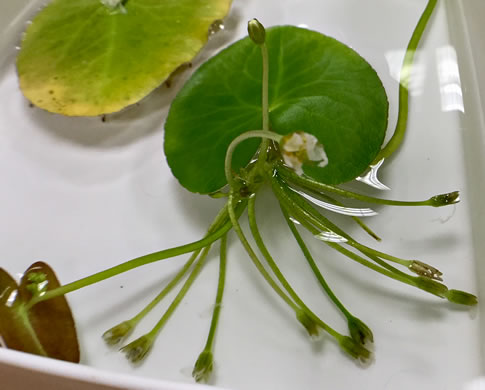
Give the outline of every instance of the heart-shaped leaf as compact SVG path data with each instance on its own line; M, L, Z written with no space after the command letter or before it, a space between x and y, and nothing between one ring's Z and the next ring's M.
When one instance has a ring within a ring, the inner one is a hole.
M354 179L367 168L379 151L387 128L388 104L386 94L380 79L370 65L352 49L334 39L314 31L288 26L269 28L265 37L269 52L269 105L271 130L281 134L302 131L313 134L324 146L329 162L326 167L304 166L304 173L326 184L337 184ZM226 184L224 172L224 160L227 147L235 137L249 130L262 129L261 93L262 63L260 49L247 37L226 49L201 66L186 84L173 102L165 126L165 154L174 175L184 187L194 192L205 193L214 192ZM242 143L236 148L232 166L237 170L246 165L255 154L259 141L253 139Z
M214 21L225 18L232 0L84 0L80 1L64 0L54 0L39 13L28 28L23 39L17 62L21 90L32 103L51 112L74 116L91 116L118 111L140 100L163 82L181 64L191 61L207 41L210 26Z
M7 348L73 362L79 362L80 356L78 342L74 322L70 308L64 296L58 297L38 303L29 309L28 304L34 294L53 289L59 287L59 281L50 267L46 263L38 262L30 266L24 274L19 286L8 273L0 268L0 335Z

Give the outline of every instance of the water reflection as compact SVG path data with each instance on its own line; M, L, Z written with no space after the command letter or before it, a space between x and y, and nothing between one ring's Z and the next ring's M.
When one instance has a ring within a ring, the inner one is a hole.
M6 304L7 307L12 307L16 300L18 294L18 290L13 290L9 296L5 304Z
M349 240L329 230L327 231L323 231L320 233L314 236L317 239L325 242L340 243L345 243Z
M441 107L443 112L457 111L464 112L463 96L456 51L452 45L447 45L436 49L436 65L440 91ZM427 70L425 65L415 59L420 55L416 53L414 62L412 66L401 68L405 53L404 49L388 51L385 55L391 77L397 81L404 80L409 80L407 85L403 81L403 85L408 88L410 96L418 96L422 94L424 81L427 76Z
M318 206L333 212L349 216L362 217L368 217L377 215L378 213L373 210L369 208L355 208L343 206L338 205L333 203L329 203L322 200L314 197L302 191L296 189L290 188L304 198L308 200L314 204Z
M418 96L422 94L423 86L426 75L426 67L416 59L419 57L419 53L416 53L414 63L410 66L403 67L403 61L406 51L405 49L400 49L398 50L393 50L385 53L385 58L388 64L390 74L392 78L399 82L401 80L409 80L407 85L403 85L408 88L410 96ZM402 77L400 76L402 71Z
M442 110L446 112L451 111L459 111L464 112L463 96L456 51L452 46L448 45L437 49L436 54L436 58L438 70L438 76L440 88L441 103Z
M356 180L368 185L374 188L381 190L390 190L390 188L381 182L380 181L377 176L379 169L382 165L383 164L385 159L383 157L378 163L374 165L370 165L369 170L365 175L356 178Z

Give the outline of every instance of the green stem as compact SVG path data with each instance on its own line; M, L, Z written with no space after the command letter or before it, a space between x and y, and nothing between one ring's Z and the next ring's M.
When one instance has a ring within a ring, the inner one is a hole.
M176 247L156 252L136 258L92 275L48 291L44 294L33 298L27 305L28 309L40 302L60 296L87 286L91 285L141 266L195 251L208 246L220 238L231 229L232 223L227 218L227 204L221 211L213 222L212 226L220 226L220 227L200 240L191 243ZM238 211L239 215L242 212L243 206Z
M255 196L253 196L249 199L248 206L248 212L250 228L255 241L259 249L263 255L272 271L293 300L304 310L307 315L315 321L318 325L332 336L338 340L343 336L323 321L314 313L309 308L302 300L294 290L282 273L266 247L258 229L255 216Z
M201 248L193 253L189 259L184 265L183 267L176 275L154 299L142 310L130 320L129 320L134 326L152 310L178 283L187 272L191 266L197 258L201 251Z
M231 188L235 188L236 184L233 178L232 169L232 157L235 149L238 144L247 139L254 138L260 138L272 140L278 142L283 138L283 136L268 130L252 130L244 133L235 138L231 143L228 148L226 152L225 161L225 171L226 179ZM261 156L258 158L258 162L264 161ZM261 149L260 153L263 151Z
M218 284L214 308L209 332L204 351L211 351L220 314L224 290L226 273L227 245L227 234L221 238L219 273Z
M292 205L290 213L299 213L297 218L300 222L305 221L314 227L317 236L323 231L331 231L341 236L347 240L347 244L357 249L381 266L392 272L402 278L410 280L413 280L413 276L407 274L397 269L381 259L376 253L385 255L386 258L391 256L371 249L360 244L327 218L322 215L314 208L296 193L288 188L278 177L272 177L273 191L288 205ZM394 261L399 260L402 262L404 260L393 257ZM410 263L404 265L409 267Z
M353 240L350 236L329 220L318 212L318 211L299 195L293 191L278 177L273 177L272 179L273 191L281 197L286 199L286 204L293 204L296 212L300 213L300 217L314 225L322 231L331 231L343 237L347 240Z
M273 184L274 192L283 208L291 215L297 219L309 232L315 236L318 236L321 232L321 228L317 228L311 221L309 214L304 212L301 208L278 187L275 180L272 180ZM409 279L395 273L385 268L374 264L369 261L364 259L352 252L334 243L323 241L328 245L336 249L337 245L340 252L345 251L345 254L350 253L353 255L349 257L363 265L391 278L410 284Z
M301 249L305 257L315 276L324 290L336 306L344 315L348 319L353 316L351 314L345 307L333 292L332 290L321 273L305 243L304 242L295 225L291 220L286 210L282 206L281 208L282 212L289 227L293 235Z
M269 131L269 113L268 90L269 86L268 85L269 65L268 52L267 45L264 43L260 45L262 58L262 113L262 125L263 131ZM258 164L262 165L266 160L267 151L269 146L269 138L263 138L259 150L259 155Z
M334 193L343 197L354 199L366 202L377 204L399 206L429 206L436 207L436 197L432 197L426 200L418 201L403 201L383 199L364 195L326 184L318 182L308 177L299 176L295 172L281 164L278 164L277 169L278 174L286 181L304 188L310 191L318 193L325 191Z
M349 258L369 268L393 279L412 286L417 287L413 280L413 277L409 278L405 278L393 272L383 268L365 259L353 252L336 243L326 242L329 246L335 249Z
M267 46L264 42L261 46L262 62L263 66L262 83L262 123L264 131L269 131L269 110L268 91L269 87L268 83L269 71L269 66L268 51Z
M378 163L382 159L387 158L395 152L402 142L404 138L407 126L409 98L408 88L410 81L412 67L416 50L431 16L438 0L429 0L429 1L414 30L406 50L400 73L399 94L399 101L398 116L395 130L392 137L382 150L378 154L371 165Z
M386 253L382 252L376 250L361 244L355 241L353 241L350 245L357 249L361 252L367 255L371 255L379 257L393 262L401 265L405 267L409 267L412 263L412 260L408 260L396 257Z
M442 284L423 276L418 277L407 274L397 269L371 253L363 253L378 265L374 264L351 251L334 242L324 241L326 244L344 254L353 260L373 270L398 281L410 285L437 296L443 298L447 287ZM307 218L307 214L303 213L299 206L293 202L280 191L276 188L275 193L281 205L286 211L286 212L294 217L311 233L316 237L321 233L321 229L312 224Z
M368 234L373 238L378 241L381 241L381 238L365 224L361 218L355 216L351 216L351 217L354 221L356 223ZM329 196L325 194L320 193L319 196L329 202L338 206L343 207L347 207L341 202L340 202L334 198Z
M300 309L284 292L274 281L266 270L249 243L245 236L235 215L233 206L234 202L234 195L231 190L228 202L228 211L230 219L233 224L234 230L253 263L266 281L273 289L283 300L286 303L296 312Z
M199 259L195 265L193 270L179 292L174 299L164 314L159 321L154 327L147 335L148 337L153 338L155 337L165 324L178 306L192 285L196 278L199 274L205 262L205 260L210 249L210 245L205 247L201 254Z

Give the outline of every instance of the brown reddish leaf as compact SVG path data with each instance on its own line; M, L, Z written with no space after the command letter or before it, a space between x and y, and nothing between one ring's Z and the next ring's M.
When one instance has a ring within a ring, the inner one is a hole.
M46 264L42 262L36 262L27 269L18 285L12 277L4 270L0 268L0 335L7 348L72 362L79 362L80 357L79 348L76 332L75 325L70 308L64 295L37 304L29 309L28 304L34 294L54 289L61 286L52 269Z

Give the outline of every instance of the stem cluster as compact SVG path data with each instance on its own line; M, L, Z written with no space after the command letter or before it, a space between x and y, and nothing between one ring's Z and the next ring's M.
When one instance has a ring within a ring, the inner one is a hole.
M295 222L299 224L313 236L350 259L382 275L453 302L466 305L476 305L476 296L462 291L449 289L441 282L442 273L435 268L421 261L400 258L371 248L357 241L315 207L314 203L334 211L350 215L358 225L377 241L381 239L359 218L368 214L370 209L346 207L344 199L352 199L369 203L399 206L424 206L439 207L455 203L459 200L457 192L435 196L423 201L408 201L390 200L363 195L319 182L296 172L285 164L281 154L283 137L270 130L268 106L268 54L266 46L264 29L260 23L254 20L249 23L249 35L260 48L263 60L262 129L250 131L236 138L227 149L225 168L229 191L220 195L227 196L227 202L202 239L188 244L143 256L55 289L34 295L29 307L48 299L65 294L143 265L191 252L190 257L173 279L137 314L104 333L103 338L109 345L116 345L124 341L143 318L185 278L184 283L164 314L149 332L124 346L122 350L131 361L137 362L143 359L152 347L157 335L173 313L197 278L207 261L210 249L216 241L220 241L219 275L212 318L206 343L195 364L193 375L197 381L208 381L213 368L214 341L222 306L227 262L227 233L233 229L254 265L269 286L294 314L296 319L313 338L323 331L338 344L345 353L356 359L366 360L371 355L367 345L375 340L373 334L367 325L350 311L334 293L309 250ZM264 182L269 184L278 201L287 224L308 265L322 289L347 321L347 332L339 332L324 321L306 304L285 277L266 245L258 227L256 215L256 200L258 191ZM232 172L232 155L235 148L241 141L255 137L262 139L256 160L240 172ZM430 1L427 10L414 35L410 48L414 49L422 33L422 23L426 24L435 1ZM249 222L249 230L257 249L253 248L239 222L240 217L246 208ZM396 136L381 154L385 157L394 151L403 134ZM400 118L405 118L407 107L404 103L406 97L400 88ZM303 159L302 164L306 163L305 159L310 153L294 153ZM412 58L408 55L405 59L405 67ZM400 119L401 126L405 126L405 119Z

